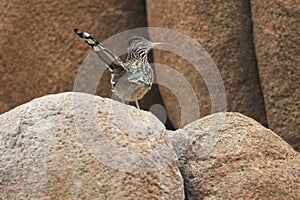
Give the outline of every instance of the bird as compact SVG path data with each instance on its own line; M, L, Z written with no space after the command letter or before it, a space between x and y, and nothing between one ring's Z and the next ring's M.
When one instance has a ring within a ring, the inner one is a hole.
M137 108L140 109L139 105L138 100L142 99L151 89L154 79L154 74L153 70L148 61L148 52L153 48L164 44L160 42L152 42L140 36L133 36L128 39L128 54L125 62L124 62L110 50L88 33L75 28L74 32L90 46L110 71L111 73L111 80L110 80L112 92L117 96L121 98L123 102L125 101L135 102Z

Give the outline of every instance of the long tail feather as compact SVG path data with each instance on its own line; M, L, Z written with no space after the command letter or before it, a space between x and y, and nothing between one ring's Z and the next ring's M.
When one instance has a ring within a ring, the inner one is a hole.
M118 70L124 69L125 68L123 63L118 56L115 55L107 48L88 33L80 30L78 29L74 29L74 32L88 44L95 52L98 56L104 63L112 72L117 69Z

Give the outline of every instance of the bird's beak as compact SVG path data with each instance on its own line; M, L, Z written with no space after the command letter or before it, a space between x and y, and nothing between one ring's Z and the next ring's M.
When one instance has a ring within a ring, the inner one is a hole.
M149 46L152 48L154 47L163 45L165 43L157 42L151 42Z

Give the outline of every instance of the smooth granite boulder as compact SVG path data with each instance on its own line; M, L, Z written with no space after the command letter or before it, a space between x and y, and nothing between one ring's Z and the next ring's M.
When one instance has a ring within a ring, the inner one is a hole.
M193 199L300 199L300 154L296 151L280 137L254 120L238 113L217 113L198 120L187 125L185 127L174 132L168 132L171 138L176 152L179 158L180 169L185 181L186 198L190 200Z
M170 140L162 123L152 114L121 103L89 94L69 92L37 98L10 111L0 115L0 199L176 199L180 200L184 199L184 193L183 180L178 168L178 163Z

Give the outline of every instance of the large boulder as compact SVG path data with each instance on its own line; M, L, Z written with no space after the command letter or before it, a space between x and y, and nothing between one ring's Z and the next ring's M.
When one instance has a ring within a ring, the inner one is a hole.
M171 138L176 152L179 158L180 168L185 181L186 197L189 199L300 199L300 154L297 152L282 139L270 130L264 127L254 120L238 113L217 113L196 121L174 132L169 133Z
M0 199L184 199L183 181L177 165L177 160L169 138L163 125L157 118L150 113L138 110L132 107L107 99L87 94L71 92L45 96L22 105L0 116Z
M239 112L257 120L262 124L267 125L264 106L256 63L255 51L253 43L250 5L248 0L216 2L214 1L201 1L187 0L180 2L172 0L161 1L159 0L147 0L147 16L149 26L168 28L182 33L195 40L202 45L212 58L217 66L223 79L226 90L227 102L227 110L232 111ZM202 117L212 113L212 104L211 95L205 78L209 79L212 77L202 77L206 74L199 74L191 64L184 58L177 55L160 51L154 51L154 61L171 67L178 71L184 79L182 80L189 82L196 94ZM176 96L168 88L160 87L161 94L165 103L170 119L176 128L188 123L199 118L199 116L189 121L181 122L180 104L176 101ZM195 59L199 59L200 55L192 51L190 45L183 43L179 46L182 52L188 52ZM184 99L188 102L191 97L188 93ZM170 39L170 35L163 35L162 38ZM179 85L185 84L176 79ZM202 63L204 67L208 67L206 63ZM174 41L179 38L173 38ZM166 75L167 78L173 78Z
M281 0L269 1L251 0L252 13L253 19L253 30L258 66L261 82L267 116L268 126L283 138L297 150L300 152L300 134L299 130L300 124L300 90L299 86L300 80L299 54L300 50L299 46L299 20L300 16L299 7L299 2L292 0Z

